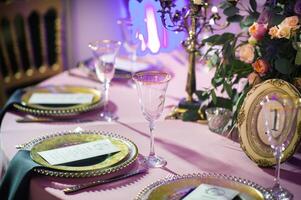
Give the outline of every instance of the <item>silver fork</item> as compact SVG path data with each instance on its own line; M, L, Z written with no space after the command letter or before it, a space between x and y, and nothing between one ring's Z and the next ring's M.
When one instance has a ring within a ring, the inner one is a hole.
M135 170L125 174L115 176L111 178L107 179L102 179L85 183L72 186L64 188L63 191L66 194L68 194L79 191L80 190L95 186L100 185L117 181L133 176L147 172L147 167L142 167L144 168L139 168Z

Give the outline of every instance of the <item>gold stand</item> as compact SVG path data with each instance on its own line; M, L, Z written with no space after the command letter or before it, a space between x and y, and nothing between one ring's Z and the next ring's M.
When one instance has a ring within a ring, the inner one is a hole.
M192 3L190 8L191 16L191 21L189 31L189 35L185 42L183 44L184 48L185 48L189 55L189 62L187 78L186 85L187 98L181 101L178 106L173 109L170 115L165 118L170 119L177 119L182 118L182 114L188 110L189 109L191 109L198 110L201 120L206 120L206 117L203 111L199 110L200 107L200 102L194 100L193 95L195 93L196 89L196 76L195 72L196 56L198 49L196 48L197 44L197 32L196 34L197 25L198 13L202 7L202 6L198 5L194 5Z

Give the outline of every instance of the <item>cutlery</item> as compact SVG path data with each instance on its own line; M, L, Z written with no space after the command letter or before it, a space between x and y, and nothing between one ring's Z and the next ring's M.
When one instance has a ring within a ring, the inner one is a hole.
M119 175L116 176L108 179L103 179L89 182L72 186L64 188L63 191L66 194L68 194L79 191L80 190L95 186L100 185L117 181L133 176L147 172L147 168L145 167L130 172L125 174Z
M76 122L78 123L89 122L96 121L93 119L60 119L48 118L32 117L28 118L30 117L22 117L24 118L20 118L16 119L16 122L20 123L24 123L39 122Z

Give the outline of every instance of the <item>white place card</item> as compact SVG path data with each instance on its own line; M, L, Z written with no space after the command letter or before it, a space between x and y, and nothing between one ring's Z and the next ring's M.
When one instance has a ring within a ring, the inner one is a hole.
M29 101L30 104L80 104L91 103L93 99L94 95L93 94L83 93L33 93L30 98Z
M49 164L54 165L62 164L85 159L94 157L108 154L113 153L120 151L120 150L107 139L103 139L105 140L99 140L91 142L84 143L76 145L49 150L40 152L37 153L42 156Z
M199 186L186 196L183 200L201 200L199 199L206 200L231 200L239 194L239 191L234 190L218 186L211 185L207 184L202 184Z

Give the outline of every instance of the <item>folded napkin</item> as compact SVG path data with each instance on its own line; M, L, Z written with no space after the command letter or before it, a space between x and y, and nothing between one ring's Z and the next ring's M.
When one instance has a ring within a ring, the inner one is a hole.
M17 89L10 97L2 109L0 113L0 126L1 128L2 119L4 116L5 112L12 108L13 104L18 103L22 102L21 101L21 97L23 93L22 89Z
M0 184L0 195L1 199L14 200L24 199L28 199L28 195L31 176L34 168L41 166L32 160L30 156L30 152L26 150L20 150L14 157L10 162L7 170Z

